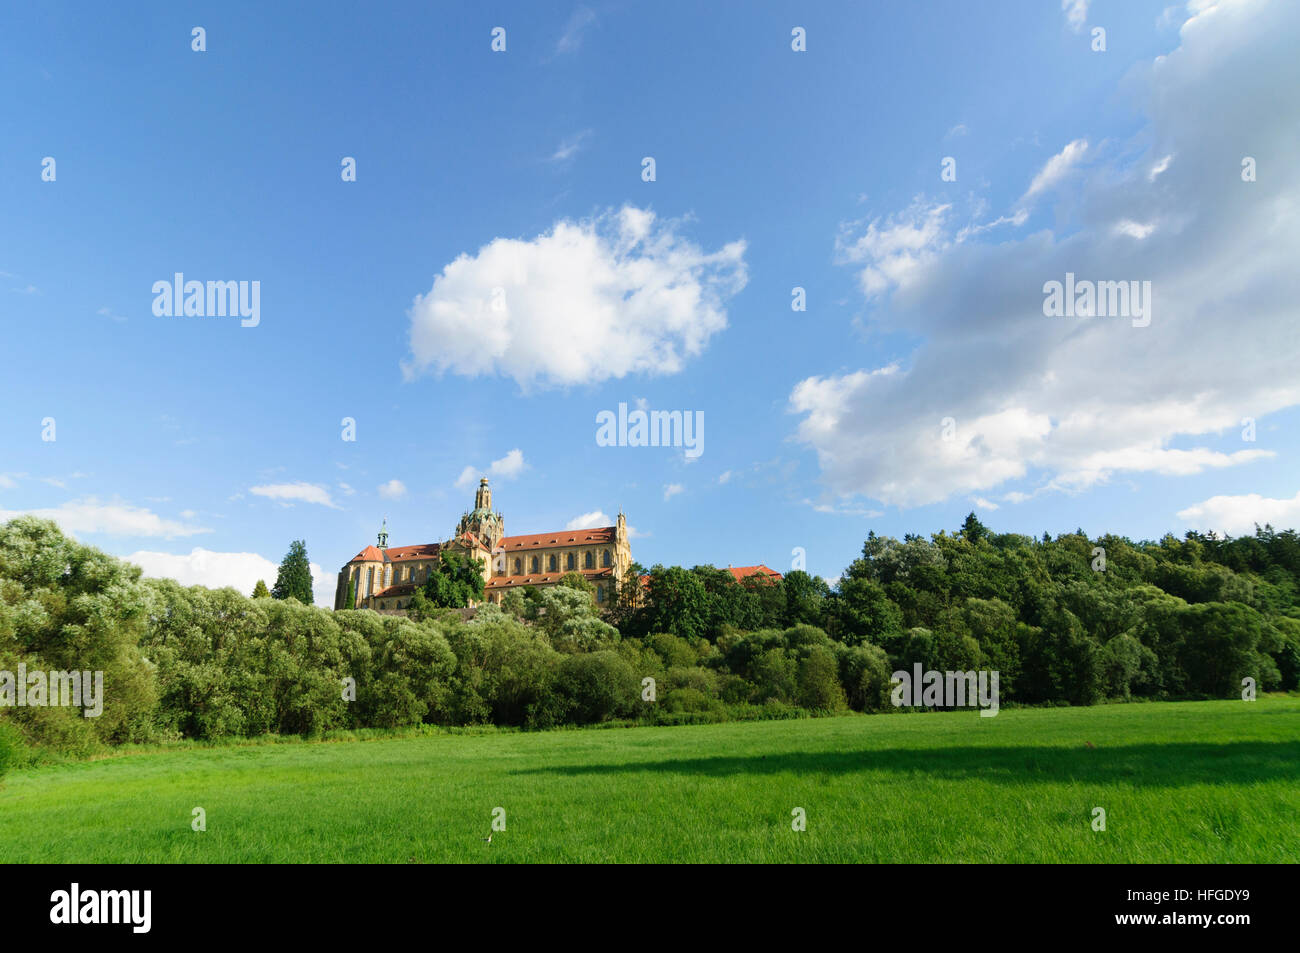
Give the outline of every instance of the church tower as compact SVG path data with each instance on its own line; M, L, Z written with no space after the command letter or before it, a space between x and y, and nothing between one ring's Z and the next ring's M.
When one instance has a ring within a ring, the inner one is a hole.
M482 478L476 493L474 510L463 515L456 528L456 533L458 537L468 533L478 538L489 551L494 550L504 535L504 525L503 516L491 509L491 492L488 478Z
M388 540L388 534L386 526L386 518L385 518L378 534L378 548L382 550L387 548Z

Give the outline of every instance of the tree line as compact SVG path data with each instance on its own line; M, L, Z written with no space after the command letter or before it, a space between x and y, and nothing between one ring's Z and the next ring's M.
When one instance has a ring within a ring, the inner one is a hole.
M99 718L55 706L0 707L0 766L54 756L83 756L117 744L415 726L491 724L535 728L616 720L666 724L890 709L890 674L918 663L938 671L998 670L1002 704L1093 704L1107 700L1236 697L1249 677L1263 690L1295 690L1300 672L1300 540L1292 530L1228 539L1194 533L1139 544L1113 535L1090 540L1083 532L1038 538L989 532L972 514L957 532L898 538L869 535L859 556L833 584L802 571L740 581L713 566L633 568L612 606L601 612L579 573L550 589L517 591L466 619L452 607L481 598L472 565L451 563L425 583L409 617L312 607L305 547L297 540L286 558L307 568L305 600L281 587L259 597L142 577L141 569L67 538L50 522L23 516L0 527L0 670L103 670L106 695Z

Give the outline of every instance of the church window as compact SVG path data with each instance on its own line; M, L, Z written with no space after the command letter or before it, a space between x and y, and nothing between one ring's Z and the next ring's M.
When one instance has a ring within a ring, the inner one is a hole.
M517 558L514 562L514 574L518 575L522 573L522 567L521 560Z
M531 558L530 567L530 572L535 573L539 571L539 562L538 557L535 556Z
M602 560L602 566L607 568L611 566L611 552L607 549L603 551Z
M557 571L558 566L557 557L551 554L548 558L548 571L553 572Z
M576 567L576 559L574 553L568 553L566 557L566 570L574 570Z
M599 603L604 601L604 588L601 584L596 587L596 601Z
M588 550L584 555L584 568L589 569L594 568L594 561L593 554Z

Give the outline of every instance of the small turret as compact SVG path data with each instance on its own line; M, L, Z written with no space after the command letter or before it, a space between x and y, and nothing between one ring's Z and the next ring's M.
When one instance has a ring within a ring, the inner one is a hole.
M386 516L378 534L378 548L382 550L387 548L388 540L388 533L386 527Z

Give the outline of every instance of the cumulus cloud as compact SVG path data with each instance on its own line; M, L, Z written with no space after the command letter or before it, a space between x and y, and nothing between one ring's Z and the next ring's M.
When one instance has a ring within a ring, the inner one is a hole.
M477 483L481 476L486 476L490 479L512 479L518 476L527 467L521 450L516 448L511 450L503 457L494 461L486 468L486 473L483 469L471 465L464 468L456 482L457 487L463 489L473 486Z
M402 498L407 494L407 489L403 482L397 479L393 479L377 487L380 496L386 499L397 500Z
M114 536L176 538L208 533L211 529L161 517L146 508L118 502L101 503L94 496L67 502L56 507L25 510L0 510L0 523L24 515L30 515L56 522L65 533L75 536L80 534L95 533Z
M1253 534L1255 525L1271 524L1276 529L1300 527L1300 491L1290 499L1267 498L1257 494L1215 496L1179 511L1177 516L1194 528L1236 536Z
M149 551L138 551L122 558L142 568L146 576L172 579L185 586L201 585L211 589L231 587L249 596L258 580L264 581L269 589L275 585L279 564L256 553L242 552L217 552L195 547L189 554L173 554ZM317 563L309 563L313 579L313 596L315 604L329 608L333 606L337 575L326 571Z
M1300 165L1278 161L1258 183L1240 180L1241 155L1286 156L1300 153L1300 62L1285 39L1300 30L1300 5L1264 1L1201 6L1180 31L1180 46L1129 77L1147 121L1132 141L1102 153L1056 209L1054 226L984 242L960 227L948 203L918 200L900 214L875 218L862 235L841 234L836 246L872 302L869 329L919 342L891 364L806 378L793 387L788 406L800 416L796 437L815 451L829 492L909 507L987 491L1008 481L1027 480L1030 489L1084 489L1119 472L1182 475L1250 463L1269 455L1264 451L1219 452L1200 445L1204 438L1300 402L1300 334L1293 316L1300 285L1294 259L1300 240ZM1151 324L1136 328L1127 317L1051 318L1043 316L1044 283L1063 280L1068 271L1082 279L1152 282ZM1047 198L1088 147L1079 138L1043 167L1024 194Z
M598 510L582 514L569 521L565 526L565 530L577 530L611 526L615 521L602 511Z
M683 493L685 488L681 483L672 483L664 486L663 497L664 501L669 501L673 496Z
M523 388L594 383L635 373L672 374L682 370L688 360L702 353L712 336L727 326L725 302L746 285L745 241L735 241L709 253L679 234L680 222L660 222L652 211L626 206L587 221L558 221L550 231L531 240L497 238L471 255L463 254L444 268L427 294L417 295L410 310L410 355L402 368L409 379L425 372L509 376Z
M285 505L290 505L294 502L312 503L332 508L338 508L326 487L304 482L264 485L251 487L249 493L278 501Z

